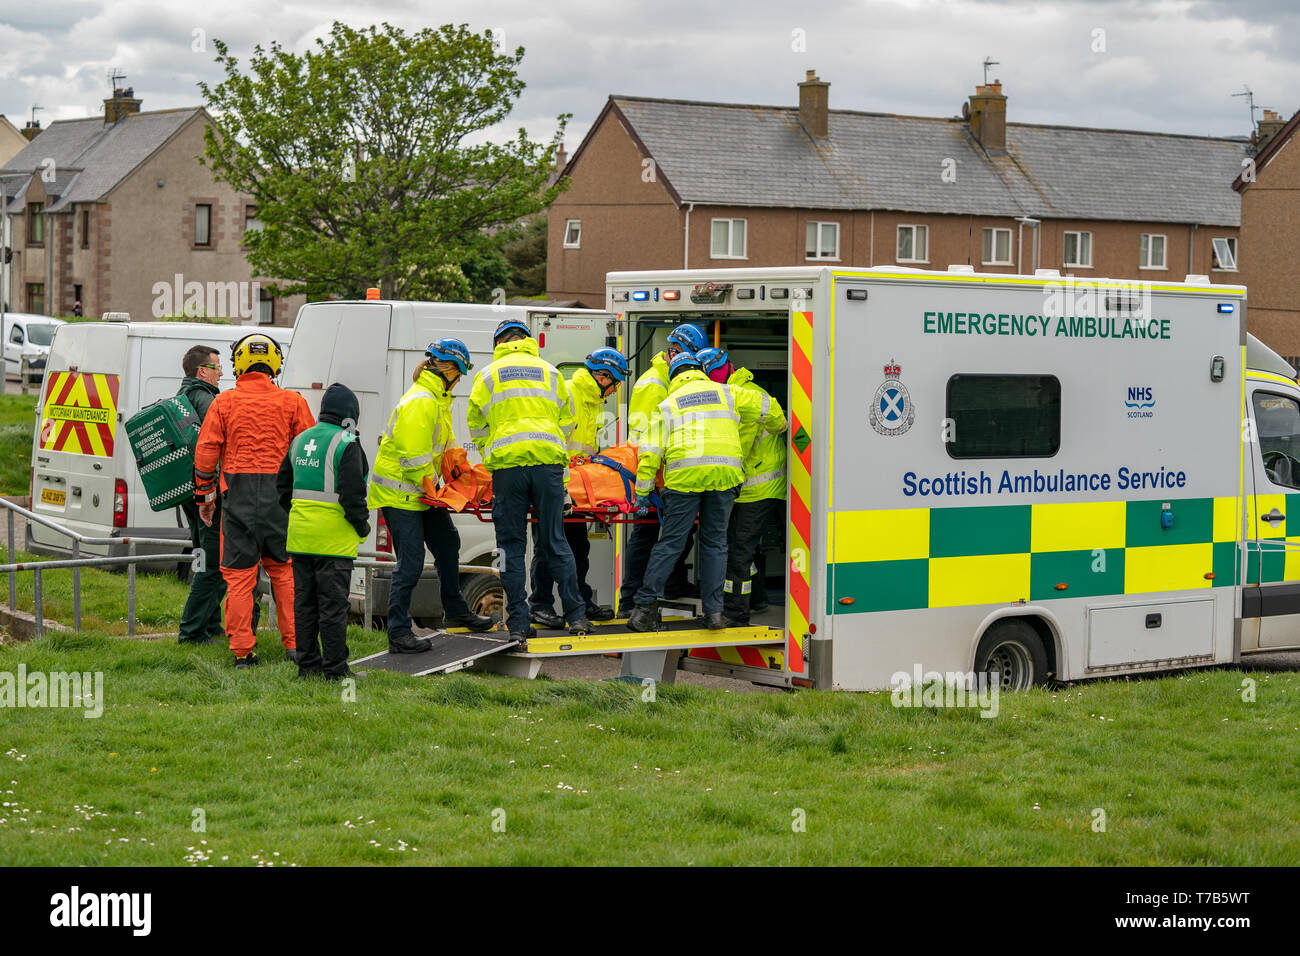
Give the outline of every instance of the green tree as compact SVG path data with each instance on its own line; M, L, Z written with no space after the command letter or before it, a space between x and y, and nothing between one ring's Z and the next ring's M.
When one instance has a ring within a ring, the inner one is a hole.
M546 289L547 219L543 214L532 219L518 235L507 241L503 248L503 254L513 271L504 288L509 296L535 296L544 294Z
M464 299L491 276L493 244L488 234L547 207L568 183L546 186L568 115L559 116L557 133L549 144L531 142L522 128L506 142L484 142L481 133L506 119L525 84L516 74L525 50L497 51L490 31L478 35L463 25L424 29L411 35L386 23L358 30L335 21L328 37L300 56L273 42L268 52L258 45L245 72L222 41L214 41L226 78L214 87L198 84L218 126L207 129L204 158L217 178L254 197L262 228L245 234L247 257L255 273L280 278L279 293L356 295L376 284L385 298Z

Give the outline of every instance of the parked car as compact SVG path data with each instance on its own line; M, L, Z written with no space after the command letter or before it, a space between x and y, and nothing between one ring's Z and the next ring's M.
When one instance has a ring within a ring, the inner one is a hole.
M59 326L66 324L63 320L43 315L6 312L3 317L4 367L6 376L16 377L20 374L22 357L27 355L29 368L43 370L49 353L54 334Z

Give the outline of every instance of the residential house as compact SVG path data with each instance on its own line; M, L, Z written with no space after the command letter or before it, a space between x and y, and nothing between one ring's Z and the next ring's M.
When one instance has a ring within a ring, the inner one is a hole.
M2 114L0 114L0 166L5 163L27 145L29 139Z

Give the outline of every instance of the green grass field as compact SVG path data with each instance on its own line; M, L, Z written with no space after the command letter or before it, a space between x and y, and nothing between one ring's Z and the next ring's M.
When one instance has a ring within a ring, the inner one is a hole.
M0 397L0 495L25 495L29 493L30 477L31 447L35 407L37 396L6 393ZM9 389L16 389L16 383L9 383Z
M997 719L981 719L974 710L896 710L887 694L737 694L691 687L660 687L655 701L644 701L639 687L611 683L526 681L473 673L426 679L376 671L356 681L353 701L335 684L299 681L270 633L261 637L261 668L236 673L225 648L139 642L86 633L0 648L0 671L101 671L104 679L103 716L87 720L80 709L5 709L0 754L0 858L11 864L97 865L550 864L1293 864L1300 855L1294 768L1300 760L1300 680L1295 673L1258 673L1257 701L1242 701L1243 672L1221 669L1146 680L1105 682L1004 697ZM381 648L383 635L352 629L354 656ZM1107 815L1104 833L1092 829L1099 809Z

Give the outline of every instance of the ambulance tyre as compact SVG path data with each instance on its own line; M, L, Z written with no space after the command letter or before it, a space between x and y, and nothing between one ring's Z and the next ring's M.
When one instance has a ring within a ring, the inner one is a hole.
M1048 670L1046 653L1038 633L1028 622L1011 619L996 624L988 630L980 641L975 658L975 670L976 674L998 672L1000 692L1022 691L1046 683Z
M504 620L505 602L504 591L497 576L493 574L483 573L461 574L460 581L462 594L471 611L476 614L489 616L496 624Z

